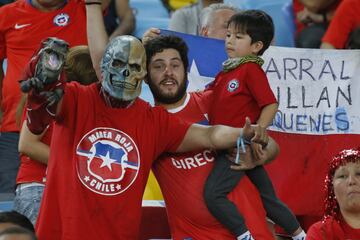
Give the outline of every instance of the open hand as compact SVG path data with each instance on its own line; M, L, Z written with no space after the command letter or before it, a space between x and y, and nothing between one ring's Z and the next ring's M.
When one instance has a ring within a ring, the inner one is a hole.
M142 41L143 44L146 44L148 41L160 36L160 29L156 28L151 28L149 29L143 34Z

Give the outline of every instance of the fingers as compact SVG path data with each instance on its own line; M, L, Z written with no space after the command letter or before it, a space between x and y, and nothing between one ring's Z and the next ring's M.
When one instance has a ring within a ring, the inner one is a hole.
M236 170L240 171L249 170L257 166L253 163L243 164L245 163L240 163L239 165L235 165L235 164L230 166L230 167L232 170Z
M160 34L160 29L156 28L151 28L147 30L143 35L142 39L142 43L145 44L150 40L159 36Z
M254 135L254 129L251 125L251 123L250 118L246 117L244 126L243 127L243 138L245 138L247 140L251 139Z
M266 156L265 152L260 144L254 143L252 143L251 146L252 151L253 155L253 161L255 164L256 165L262 165L264 163Z
M61 89L56 89L53 91L45 91L40 93L40 95L45 97L48 103L47 106L51 106L57 103L61 98L63 94L63 90Z
M244 152L240 153L240 162L239 164L235 164L231 166L231 169L236 170L248 170L253 168L257 166L253 160L252 152L250 146L248 145L246 145L245 150L246 150L244 154ZM235 156L232 160L232 158L228 158L232 161L233 161L235 160Z
M268 143L269 139L268 133L267 132L265 128L258 125L256 127L255 125L254 132L255 132L254 137L250 140L253 142L261 144L264 147L266 147Z
M37 79L39 78L33 77L35 78L31 78L31 84L33 87L34 88L38 91L39 91L43 90L44 86L44 85L41 80Z

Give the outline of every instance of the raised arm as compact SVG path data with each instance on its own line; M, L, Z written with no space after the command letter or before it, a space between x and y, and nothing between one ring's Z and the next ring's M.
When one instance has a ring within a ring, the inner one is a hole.
M95 71L99 80L101 81L100 64L105 49L108 42L108 37L105 29L102 11L102 5L98 4L86 4L87 26L87 34L88 42L90 53ZM103 3L99 0L86 0L85 3L89 3L94 2Z
M32 159L44 164L47 164L49 156L50 150L49 146L42 142L41 141L42 138L46 131L46 130L42 133L40 135L36 135L31 132L27 126L27 124L26 119L23 123L20 134L20 136L18 148L19 152L26 155Z
M68 43L60 39L51 37L42 41L41 46L31 59L25 71L25 74L20 82L21 89L24 93L28 93L26 110L27 114L27 124L30 131L37 135L41 134L60 110L61 108L65 84L65 77L63 72L63 68L65 61L65 57L68 51ZM54 59L54 61L50 63L47 59Z

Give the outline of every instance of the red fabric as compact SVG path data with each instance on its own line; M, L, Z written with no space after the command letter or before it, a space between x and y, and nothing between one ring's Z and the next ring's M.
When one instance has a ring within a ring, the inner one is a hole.
M281 148L280 153L276 160L265 166L279 198L285 202L295 215L316 216L322 216L323 212L322 208L324 199L323 191L324 187L324 181L330 160L334 155L342 150L357 146L360 141L360 134L354 134L318 135L309 135L289 133L285 133L270 131L270 136L274 138Z
M20 158L21 164L20 164L17 176L16 182L17 184L34 182L43 183L45 182L46 172L47 165L41 163L37 161L32 159L24 154L20 154ZM53 126L54 125L50 124L44 135L41 140L44 144L50 145L51 141L52 132ZM23 114L22 125L26 115L26 109L24 109Z
M340 223L336 222L333 218L331 218L324 222L320 221L311 226L307 233L307 235L306 239L309 240L345 240L343 239L350 240L356 240L360 239L360 229L355 229L348 225L345 221L341 220Z
M36 229L39 240L82 239L94 240L103 239L116 239L121 240L138 239L141 216L141 207L142 197L152 163L163 151L176 151L190 125L168 114L163 108L153 108L147 103L138 98L129 108L112 108L107 106L99 93L99 85L81 86L75 82L66 85L61 111L54 126L46 185Z
M209 212L205 204L203 197L203 190L205 182L209 174L213 167L214 156L210 150L203 150L182 154L163 154L155 163L153 169L155 175L160 185L165 201L173 240L178 240L188 238L196 239L231 240L236 238L216 220ZM273 239L265 220L266 213L262 206L262 202L256 189L247 177L244 177L233 192L229 194L229 198L236 203L245 218L248 227L255 239ZM191 99L189 94L184 105L175 110L171 110L174 114L182 119L201 124L208 125L208 121L205 116L207 109L212 105L207 105L202 102L204 96L199 93L191 93Z
M348 38L350 33L358 27L360 27L360 0L344 0L339 6L322 40L322 42L330 43L332 45L337 49L341 49L345 48Z
M210 122L212 125L217 124L222 124L237 127L242 127L245 122L245 118L249 117L253 124L259 119L262 107L269 104L276 103L276 99L271 89L266 76L261 67L255 63L245 63L227 73L222 72L218 74L213 84L209 87L213 92L213 100L209 114Z
M71 0L61 9L49 12L41 12L31 6L27 0L18 0L13 3L5 5L0 8L0 59L7 57L8 61L7 72L3 82L1 109L3 113L2 125L0 131L4 132L9 131L19 131L15 121L15 112L21 96L21 94L18 82L20 80L26 65L42 40L49 36L61 38L66 41L72 46L87 44L86 25L86 19L84 3L77 0ZM69 16L66 26L59 26L65 18L63 16ZM58 19L58 24L53 23L55 19ZM15 26L21 26L17 30Z
M24 154L20 154L20 158L21 162L18 172L16 182L17 184L34 182L43 183L45 182L46 172L47 165L41 163L37 161L32 159ZM52 132L53 124L50 124L49 127L44 135L41 140L44 144L50 145L51 141Z
M305 25L298 21L296 15L304 9L304 6L298 1L300 0L293 0L293 10L295 18L295 24L296 34L297 34L303 30L305 26Z
M166 211L165 207L142 207L142 213L140 229L140 235L139 240L160 239L169 239L171 238L169 230L169 226L168 224Z

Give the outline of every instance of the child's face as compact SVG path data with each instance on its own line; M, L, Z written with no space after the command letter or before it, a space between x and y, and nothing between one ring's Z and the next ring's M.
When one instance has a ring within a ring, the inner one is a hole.
M246 33L239 32L234 26L234 24L230 24L227 30L227 33L225 41L225 47L229 58L243 57L249 55L257 55L258 51L258 43L260 42L251 43L251 37Z

